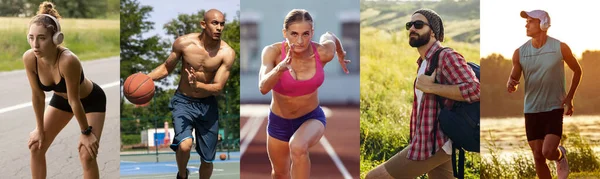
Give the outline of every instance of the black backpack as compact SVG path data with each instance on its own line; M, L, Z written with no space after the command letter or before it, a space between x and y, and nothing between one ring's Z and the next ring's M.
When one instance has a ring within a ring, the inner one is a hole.
M438 117L434 124L433 133L433 138L434 142L437 136L438 124L441 128L443 133L453 141L452 148L452 164L454 177L459 178L464 178L464 169L465 151L475 152L480 153L480 101L471 103L455 101L452 107L448 109L444 105L444 98L440 96L436 96L436 101L440 107L440 111L438 111ZM430 68L424 73L427 75L431 75L438 65L440 52L448 48L447 46L436 51L430 63ZM475 73L477 78L480 79L480 66L469 61L468 64ZM459 154L458 165L456 162L456 149L459 149ZM432 155L435 153L435 145L433 145ZM437 78L435 83L438 83Z

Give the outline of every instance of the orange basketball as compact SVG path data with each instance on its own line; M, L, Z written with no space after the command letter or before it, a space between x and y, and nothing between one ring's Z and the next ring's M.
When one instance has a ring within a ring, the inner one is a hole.
M155 92L155 86L153 81L150 77L145 74L141 73L136 73L131 75L126 79L124 83L123 90L125 97L132 103L140 105L148 103L153 97Z
M220 153L220 158L221 160L225 160L226 158L226 156L223 152L221 155Z

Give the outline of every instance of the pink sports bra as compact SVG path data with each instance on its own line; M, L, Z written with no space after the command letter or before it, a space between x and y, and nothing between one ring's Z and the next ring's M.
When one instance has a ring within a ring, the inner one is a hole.
M314 44L311 41L311 46L315 55L315 65L316 71L313 77L307 80L301 80L303 81L295 80L290 74L289 70L284 71L282 75L276 85L274 86L273 91L288 96L300 96L304 95L309 94L315 91L321 86L324 81L324 72L318 52ZM281 59L284 60L286 56L285 47L285 40L282 44L281 53Z

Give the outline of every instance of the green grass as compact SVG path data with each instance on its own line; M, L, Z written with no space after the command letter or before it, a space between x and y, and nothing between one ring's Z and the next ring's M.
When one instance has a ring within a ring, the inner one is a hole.
M76 54L80 60L91 60L99 58L114 56L118 56L120 52L119 39L119 20L81 19L62 19L61 24L62 30L65 35L65 42L61 45L68 48ZM22 58L23 53L30 48L26 38L28 31L28 25L31 18L12 18L0 17L0 24L4 24L0 28L0 34L2 34L2 39L0 39L0 48L2 48L2 53L0 53L0 71L6 71L23 69Z
M503 148L494 142L495 140L493 137L489 140L484 140L488 145L488 152L482 161L481 168L481 178L536 178L535 167L531 151L525 142L521 145L520 145L518 150L514 151L514 154L507 159L499 156ZM600 167L599 156L596 155L592 149L593 145L590 144L589 141L581 137L578 130L563 135L563 140L561 143L568 149L567 156L569 161L570 173L569 178L581 178L600 177ZM555 177L556 171L554 161L547 161L548 166L551 170L551 174Z
M372 27L361 27L361 68L360 101L361 107L360 120L361 160L361 178L364 178L368 171L384 162L408 145L409 135L409 122L412 108L413 94L413 85L416 75L417 65L416 61L419 56L417 50L408 45L408 36L406 31L397 31L383 30ZM459 42L448 39L443 45L451 47L459 52L469 61L479 63L479 44ZM479 178L479 154L467 153L466 178Z

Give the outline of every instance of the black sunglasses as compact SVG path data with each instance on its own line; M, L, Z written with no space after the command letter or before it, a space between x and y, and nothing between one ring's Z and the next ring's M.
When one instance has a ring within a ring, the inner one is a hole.
M428 25L429 27L429 24L424 22L420 20L416 20L416 21L407 22L406 25L406 30L409 30L414 24L414 26L416 29L420 29L424 27L424 25Z

